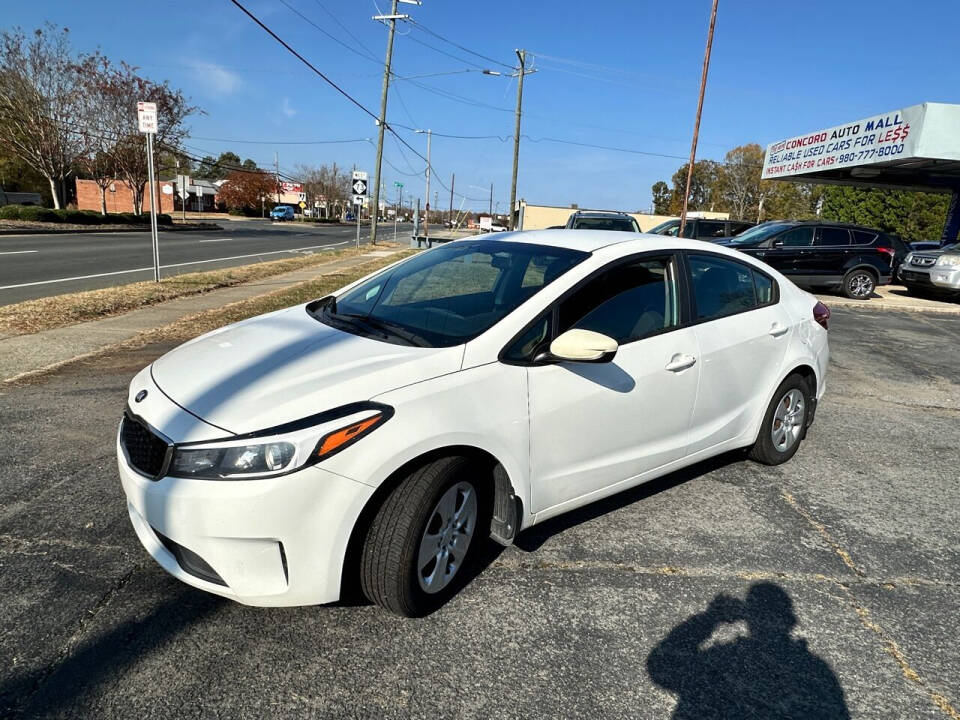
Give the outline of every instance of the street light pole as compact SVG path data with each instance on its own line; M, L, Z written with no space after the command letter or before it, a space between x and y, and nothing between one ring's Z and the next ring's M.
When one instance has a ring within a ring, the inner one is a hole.
M716 16L717 12L718 0L713 0L707 40L703 65L696 116L683 200L678 235L682 238L686 222L689 197L696 152L701 116L712 46Z

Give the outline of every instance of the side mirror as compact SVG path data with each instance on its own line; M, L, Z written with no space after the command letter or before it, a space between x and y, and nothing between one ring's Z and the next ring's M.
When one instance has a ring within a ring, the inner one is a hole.
M604 363L612 361L618 349L618 343L614 339L600 333L581 329L571 329L561 334L551 342L549 352L541 353L535 360L580 362L593 363Z

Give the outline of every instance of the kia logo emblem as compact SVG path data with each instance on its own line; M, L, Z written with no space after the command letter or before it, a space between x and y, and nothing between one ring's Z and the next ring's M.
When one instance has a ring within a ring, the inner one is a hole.
M144 389L138 392L135 397L135 402L140 403L148 394L148 390Z

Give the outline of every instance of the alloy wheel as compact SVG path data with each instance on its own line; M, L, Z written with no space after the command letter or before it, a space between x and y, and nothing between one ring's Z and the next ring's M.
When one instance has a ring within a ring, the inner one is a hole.
M803 393L795 388L787 392L779 402L775 411L771 428L771 436L775 449L780 452L786 452L797 442L800 436L805 415L804 411L805 403Z
M475 489L469 482L462 481L452 486L445 491L431 512L418 550L416 572L421 589L430 594L437 593L448 585L463 565L478 520L478 507Z
M864 273L853 276L850 280L849 287L852 295L859 298L867 297L873 292L874 284L872 278Z

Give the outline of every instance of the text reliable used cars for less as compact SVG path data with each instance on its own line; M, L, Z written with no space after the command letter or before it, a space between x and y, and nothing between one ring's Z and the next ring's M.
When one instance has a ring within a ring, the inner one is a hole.
M190 585L253 605L298 605L336 601L356 580L369 600L407 616L430 612L455 592L470 554L488 536L508 544L522 528L716 454L749 446L753 459L770 464L784 462L796 452L825 388L828 308L764 264L738 252L697 241L612 232L558 230L508 234L453 242L405 259L328 297L221 328L165 354L133 379L118 436L119 470L133 526L143 545L166 570Z

